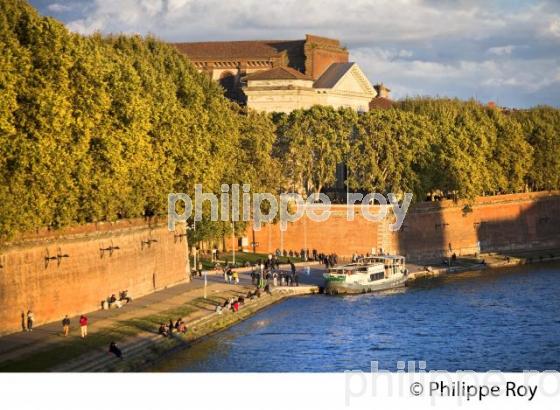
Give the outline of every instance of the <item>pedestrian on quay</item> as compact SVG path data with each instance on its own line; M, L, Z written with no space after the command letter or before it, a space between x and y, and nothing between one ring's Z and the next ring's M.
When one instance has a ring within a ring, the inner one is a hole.
M63 332L64 336L67 337L69 333L70 321L68 315L65 315L64 319L62 320Z
M87 337L88 331L88 320L87 316L83 315L82 314L79 321L81 333L81 338L84 339Z
M109 348L109 352L114 354L114 355L120 359L123 359L123 356L122 351L118 346L116 342L112 341L110 344Z
M234 284L239 284L239 275L237 271L233 271L232 274L232 280L236 283Z
M172 319L169 319L168 329L169 331L169 337L171 337L174 329L174 325Z
M27 315L27 331L31 331L30 332L33 330L34 316L33 312L30 310L28 310Z

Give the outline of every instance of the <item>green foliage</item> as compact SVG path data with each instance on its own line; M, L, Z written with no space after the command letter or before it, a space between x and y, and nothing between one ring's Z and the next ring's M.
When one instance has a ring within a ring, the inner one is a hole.
M533 161L529 170L527 178L527 183L532 190L552 190L560 188L560 110L550 107L542 106L527 110L514 112L512 116L520 123L527 142L531 145L533 152Z
M401 194L412 191L417 202L431 196L447 196L458 199L472 200L479 195L514 193L529 190L545 190L560 189L560 110L549 107L539 107L530 110L516 111L488 108L475 101L463 101L451 99L411 98L395 103L393 109L373 111L359 115L345 110L336 110L326 107L314 107L308 110L297 110L289 114L274 114L273 119L277 127L277 139L274 152L281 164L285 189L316 192L335 182L335 165L343 161L348 167L348 185L353 190Z
M360 116L357 122L347 163L349 171L349 186L353 189L359 189L371 192L392 192L398 194L409 192L421 194L429 187L430 170L429 165L433 164L433 156L431 144L432 136L430 129L431 125L426 117L402 111L393 110L368 112Z
M336 166L345 160L349 150L350 137L358 114L349 109L336 109L326 106L314 106L307 110L294 110L288 115L276 116L278 137L275 149L275 154L282 164L283 175L297 191L308 194L319 193L326 186L335 182L336 172Z
M17 232L45 226L55 228L78 223L165 214L168 192L194 193L194 184L202 183L205 191L218 192L221 183L252 183L260 189L272 190L268 177L278 169L271 155L275 127L266 116L240 111L239 107L226 99L220 86L199 72L172 47L153 38L117 36L109 37L72 35L57 21L39 15L23 1L0 0L0 217L0 236L7 239ZM210 235L218 235L228 229L218 224L209 224Z
M0 240L12 237L15 233L41 227L58 228L72 224L165 214L168 192L194 193L195 184L202 183L205 191L220 192L220 184L251 184L252 192L298 191L311 196L335 184L337 164L347 163L349 172L347 184L354 190L401 193L413 192L417 201L432 195L471 199L478 195L560 189L560 110L549 107L510 111L485 107L476 102L451 99L412 98L397 102L392 109L359 114L350 110L319 106L271 116L247 110L224 98L223 89L198 70L172 47L153 38L70 34L60 22L41 16L23 0L0 0ZM194 241L218 238L232 234L230 222L210 222L207 215L189 235ZM236 232L242 232L246 225L236 222Z

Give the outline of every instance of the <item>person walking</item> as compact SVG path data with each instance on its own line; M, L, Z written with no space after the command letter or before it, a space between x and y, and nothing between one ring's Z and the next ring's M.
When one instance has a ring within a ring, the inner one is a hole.
M84 339L87 337L88 331L88 320L87 316L83 315L82 314L79 321L81 333L81 338Z
M69 333L70 321L70 320L67 314L62 321L63 331L65 337L67 337Z
M239 275L237 271L233 271L232 274L233 282L234 280L235 284L239 284Z
M28 310L27 315L27 331L31 331L30 332L33 330L34 316L33 312L30 310Z

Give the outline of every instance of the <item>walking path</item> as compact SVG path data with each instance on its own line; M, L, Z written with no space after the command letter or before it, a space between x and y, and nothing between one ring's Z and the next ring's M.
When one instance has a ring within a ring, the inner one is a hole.
M114 356L108 354L107 349L110 341L118 341L126 356L152 353L160 345L164 345L161 352L222 328L249 315L267 305L289 295L315 292L316 288L305 287L305 283L322 287L324 267L318 264L311 264L310 269L298 267L301 288L287 288L287 293L277 292L256 303L248 303L239 315L222 315L217 323L207 323L215 314L215 306L228 298L246 295L248 291L254 289L248 271L239 273L240 283L236 285L224 283L223 274L209 271L205 299L203 278L193 278L192 282L177 285L134 300L120 309L102 310L89 313L89 336L83 341L79 335L79 317L71 318L71 332L69 337L63 337L61 323L56 322L34 328L32 332L22 332L0 337L0 371L42 371L46 370L73 371L107 371L109 359L114 362ZM474 258L458 258L451 267L444 265L442 259L420 264L407 264L412 278L449 273L558 259L560 250L551 250L507 255L487 254ZM176 321L179 317L184 319L190 328L187 337L168 342L156 333L160 322ZM428 272L425 266L433 266ZM486 263L480 264L482 257Z
M71 317L71 331L68 337L63 336L61 323L57 322L35 327L32 332L21 332L0 337L0 371L41 370L64 367L65 362L71 361L89 352L106 352L110 341L115 340L129 345L132 338L149 340L157 334L159 322L168 323L169 319L174 321L181 317L190 325L215 313L215 305L223 303L227 298L241 296L254 289L248 272L239 272L239 285L224 283L223 275L218 272L208 272L206 294L208 299L204 299L204 278L193 278L191 282L177 285L136 299L119 309L101 310L88 313L89 322L88 337L82 341L79 333L79 317Z

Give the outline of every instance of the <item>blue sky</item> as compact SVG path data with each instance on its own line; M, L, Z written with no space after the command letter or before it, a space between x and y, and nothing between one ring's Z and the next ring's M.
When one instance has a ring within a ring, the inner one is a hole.
M30 0L42 14L52 16L64 22L70 30L87 34L92 32L153 34L165 41L188 41L262 39L299 39L308 33L338 38L349 48L352 60L358 63L373 83L383 82L391 89L393 98L421 95L475 98L484 102L492 100L503 106L526 107L541 104L560 106L560 1L487 0L319 0L306 2L302 0L276 0L270 3L260 0L239 0L233 1L201 0Z

